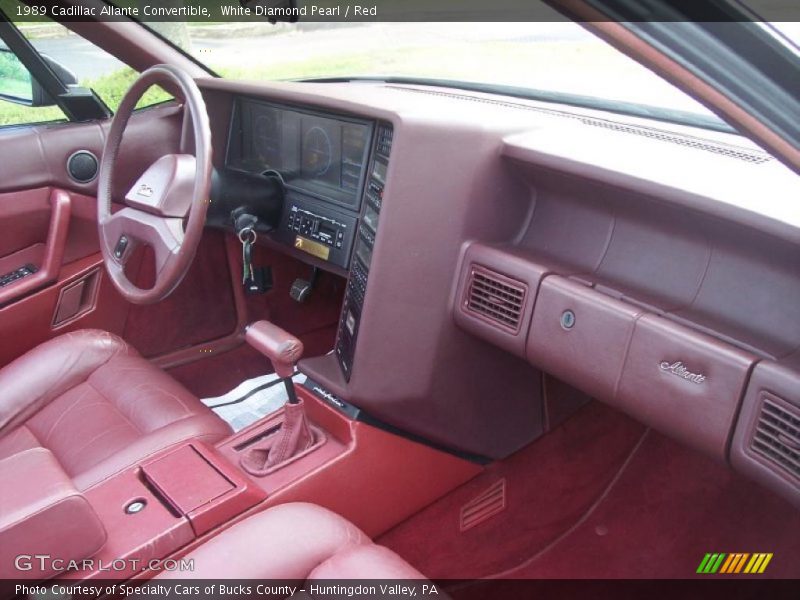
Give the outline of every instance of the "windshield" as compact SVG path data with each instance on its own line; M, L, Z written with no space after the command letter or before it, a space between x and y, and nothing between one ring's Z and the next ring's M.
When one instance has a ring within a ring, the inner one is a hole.
M424 79L493 86L509 86L531 91L583 96L610 102L620 102L683 112L686 117L697 116L708 122L722 123L710 111L676 88L576 24L568 22L477 23L473 22L445 23L424 22L406 23L304 23L271 25L267 23L183 24L183 32L162 32L165 36L222 77L265 80L353 77Z

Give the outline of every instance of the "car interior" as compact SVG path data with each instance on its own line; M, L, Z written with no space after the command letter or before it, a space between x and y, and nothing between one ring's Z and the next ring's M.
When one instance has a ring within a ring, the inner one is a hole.
M400 81L269 82L216 77L166 40L135 22L73 21L64 25L134 69L138 76L113 114L0 129L0 578L91 582L109 577L102 565L124 560L114 578L144 582L174 579L454 579L699 578L704 557L726 572L773 578L800 577L800 190L798 148L750 113L746 116L658 55L617 22L586 23L595 33L667 74L738 128L724 131L486 91ZM184 557L194 559L193 572L166 572L134 566ZM156 84L174 99L137 109L139 97ZM22 61L23 53L4 22L4 42ZM44 554L63 560L21 563L19 557Z

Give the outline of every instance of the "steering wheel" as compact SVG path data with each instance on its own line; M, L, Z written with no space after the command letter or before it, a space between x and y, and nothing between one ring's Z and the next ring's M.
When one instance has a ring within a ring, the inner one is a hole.
M211 135L205 103L196 84L186 72L169 65L156 65L143 72L126 93L112 121L103 152L98 181L98 228L101 249L105 266L111 280L123 297L135 304L151 304L168 296L183 279L193 259L203 231L209 199L212 165ZM118 168L118 154L126 126L140 97L152 84L181 89L184 100L185 119L191 117L196 154L166 154L154 162L135 183L125 196L125 208L112 213L113 178ZM149 289L138 288L125 274L125 266L136 247L143 244L151 246L155 259L155 284Z

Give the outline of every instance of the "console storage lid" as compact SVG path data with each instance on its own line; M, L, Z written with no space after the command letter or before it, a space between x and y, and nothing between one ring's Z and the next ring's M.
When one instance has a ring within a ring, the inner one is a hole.
M51 452L43 448L33 448L0 460L0 477L4 490L0 502L0 579L45 579L57 574L50 564L31 561L29 570L20 570L15 567L15 557L21 555L46 555L63 560L64 564L89 557L101 549L106 540L106 532L101 521L84 496L78 491Z
M163 502L170 506L175 514L186 516L197 537L204 534L257 504L265 498L265 493L233 465L229 463L210 448L199 442L192 442L160 455L142 466L142 476Z

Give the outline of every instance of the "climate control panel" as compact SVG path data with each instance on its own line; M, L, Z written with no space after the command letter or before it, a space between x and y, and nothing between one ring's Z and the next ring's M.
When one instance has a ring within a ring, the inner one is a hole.
M345 378L349 381L352 375L354 356L363 307L365 302L373 252L378 232L378 224L383 203L384 190L393 135L392 127L388 124L379 124L377 131L367 183L365 187L361 218L352 259L349 279L340 320L335 352Z

